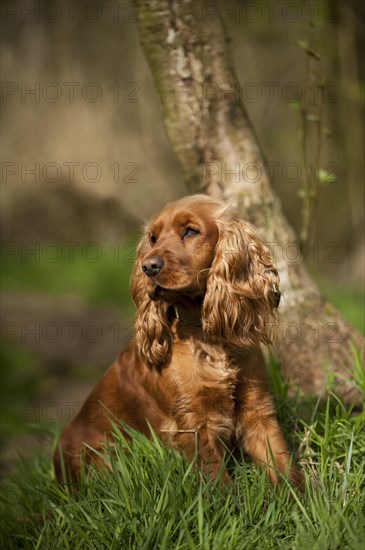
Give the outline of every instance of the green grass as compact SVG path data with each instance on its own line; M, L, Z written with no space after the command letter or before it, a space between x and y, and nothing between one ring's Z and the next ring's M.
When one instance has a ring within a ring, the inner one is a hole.
M325 297L331 303L339 310L350 323L356 327L363 333L365 333L365 307L364 309L365 297L363 292L349 288L338 287L338 286L327 284L322 290Z
M61 297L65 294L74 294L93 304L108 303L129 308L129 314L133 311L130 295L129 284L130 275L135 257L136 238L132 238L126 242L109 245L98 243L78 243L74 247L57 244L40 243L33 254L30 247L24 248L20 247L13 254L4 245L1 250L3 262L3 267L1 283L3 290L20 292L29 291L39 291L46 295Z
M192 466L184 462L180 456L155 441L151 442L136 433L131 446L119 433L116 454L110 457L112 472L93 473L76 492L59 486L55 481L51 463L43 456L23 464L12 480L2 481L0 548L79 549L201 549L226 550L287 548L296 550L350 549L364 549L365 465L365 414L346 410L335 398L331 402L318 404L314 400L289 397L287 384L283 382L277 362L271 361L269 368L272 390L276 397L278 417L290 446L297 451L308 481L306 494L300 495L285 482L281 490L275 490L260 471L247 459L228 463L235 483L229 495L218 485L198 477ZM67 249L63 249L60 260L54 263L42 257L7 255L2 280L3 289L19 292L37 290L49 295L62 297L65 292L77 294L90 303L110 303L124 307L130 303L129 280L132 263L131 248L120 244L119 257L108 246L103 246L100 260L91 263L82 247L76 248L74 259L70 261ZM36 357L9 346L3 349L3 364L11 367L6 370L6 399L16 402L25 398L35 400L39 392L38 380L42 377ZM322 291L344 314L351 322L363 330L362 297L347 289L338 289L326 283L321 285ZM364 392L364 376L360 354L354 355L354 385ZM6 433L16 428L17 420L14 416L13 423L7 424Z
M347 320L364 334L365 334L365 296L364 291L359 288L354 288L350 286L336 284L327 277L312 269L311 272L313 277L316 281L324 297L340 311Z
M30 409L32 404L36 401L37 396L43 391L40 382L44 376L38 358L23 349L8 344L2 343L0 347L1 380L0 389L0 399L2 406L2 416L0 426L0 449L6 442L6 438L16 433L23 433L29 431L22 420L22 406L25 400L25 396Z
M67 246L56 243L39 243L33 246L22 243L13 248L5 244L1 246L2 263L1 290L19 293L19 297L25 292L39 292L45 297L49 296L60 298L67 294L76 295L89 304L110 304L123 310L123 319L132 318L135 309L131 299L129 281L135 255L135 246L138 237L132 237L127 241L110 245L99 243L77 243L73 246ZM0 392L4 410L0 427L0 441L4 444L7 436L17 433L34 433L34 426L26 426L18 413L25 405L31 409L46 389L45 385L50 379L44 376L44 360L25 348L10 342L2 342L0 349L1 379ZM90 372L78 366L77 375L81 371L86 376L93 376Z
M285 481L281 489L273 488L264 475L247 459L228 462L234 481L233 490L228 493L218 485L198 476L192 464L187 464L179 455L156 440L150 441L139 434L134 434L133 443L129 443L118 432L115 453L109 455L112 472L92 472L76 491L56 484L50 461L36 458L31 465L25 464L12 481L5 482L2 488L2 529L0 543L1 548L104 549L225 549L229 550L250 548L265 549L364 549L365 463L365 414L346 410L336 398L320 404L310 400L305 402L288 397L285 385L274 362L270 367L270 376L276 391L278 414L285 434L292 447L298 450L299 458L307 479L307 491L301 495Z

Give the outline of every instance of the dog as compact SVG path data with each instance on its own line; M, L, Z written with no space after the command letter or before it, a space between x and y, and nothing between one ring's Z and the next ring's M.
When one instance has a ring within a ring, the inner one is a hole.
M279 277L271 256L251 225L235 217L222 202L204 195L193 195L168 204L148 225L137 249L137 257L131 277L131 291L137 310L134 325L134 337L90 394L80 411L64 432L54 456L55 472L59 482L80 480L80 462L102 464L101 452L113 441L110 419L120 419L135 430L151 438L151 427L163 441L180 449L189 461L196 456L203 473L212 479L219 477L224 484L231 485L230 474L221 466L226 450L241 450L248 454L267 474L274 484L280 483L284 475L303 490L303 475L294 465L277 420L269 389L266 369L260 345L269 343L279 301Z

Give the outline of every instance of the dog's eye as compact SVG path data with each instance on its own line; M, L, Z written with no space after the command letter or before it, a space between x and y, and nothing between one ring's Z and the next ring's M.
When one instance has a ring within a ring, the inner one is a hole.
M186 237L194 236L199 234L199 230L189 227L187 227L184 232L182 238L184 239Z
M155 235L151 234L149 237L150 241L151 244L155 244L157 241L157 237Z

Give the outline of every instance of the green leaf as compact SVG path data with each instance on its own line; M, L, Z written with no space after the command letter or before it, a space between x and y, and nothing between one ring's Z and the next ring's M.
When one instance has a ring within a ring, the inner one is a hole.
M317 122L319 120L318 116L317 116L313 114L309 113L306 115L306 119L309 121L313 122Z
M300 199L305 199L308 195L308 193L306 189L302 188L300 188L297 192L298 197L302 198Z
M304 50L307 54L313 57L318 60L322 59L321 58L320 53L312 49L309 45L307 41L303 40L298 40L296 43L300 48Z
M306 50L308 54L309 55L317 60L320 60L321 58L320 53L312 49L309 48Z
M335 174L333 173L331 173L323 169L318 170L318 174L319 182L323 184L327 184L335 182L336 180L337 179Z
M302 110L302 106L301 103L297 102L289 102L289 108L294 111L300 111Z
M304 40L298 40L296 43L299 47L305 50L309 49L308 48L308 42Z

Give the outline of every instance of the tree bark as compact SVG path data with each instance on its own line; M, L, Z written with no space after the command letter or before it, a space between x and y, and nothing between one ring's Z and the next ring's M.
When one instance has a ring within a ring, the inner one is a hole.
M229 56L227 41L216 3L199 0L137 0L139 33L159 94L168 137L181 165L190 191L206 193L224 200L234 207L241 216L255 225L274 254L280 274L283 297L279 310L280 322L273 353L281 359L283 372L293 388L299 387L305 394L324 395L328 386L327 381L334 378L335 390L348 403L361 401L361 392L350 383L354 362L351 342L363 349L363 336L345 320L339 312L322 297L318 288L307 272L298 248L295 234L283 214L280 201L273 191L265 166L264 157L243 105L240 100L239 83Z

